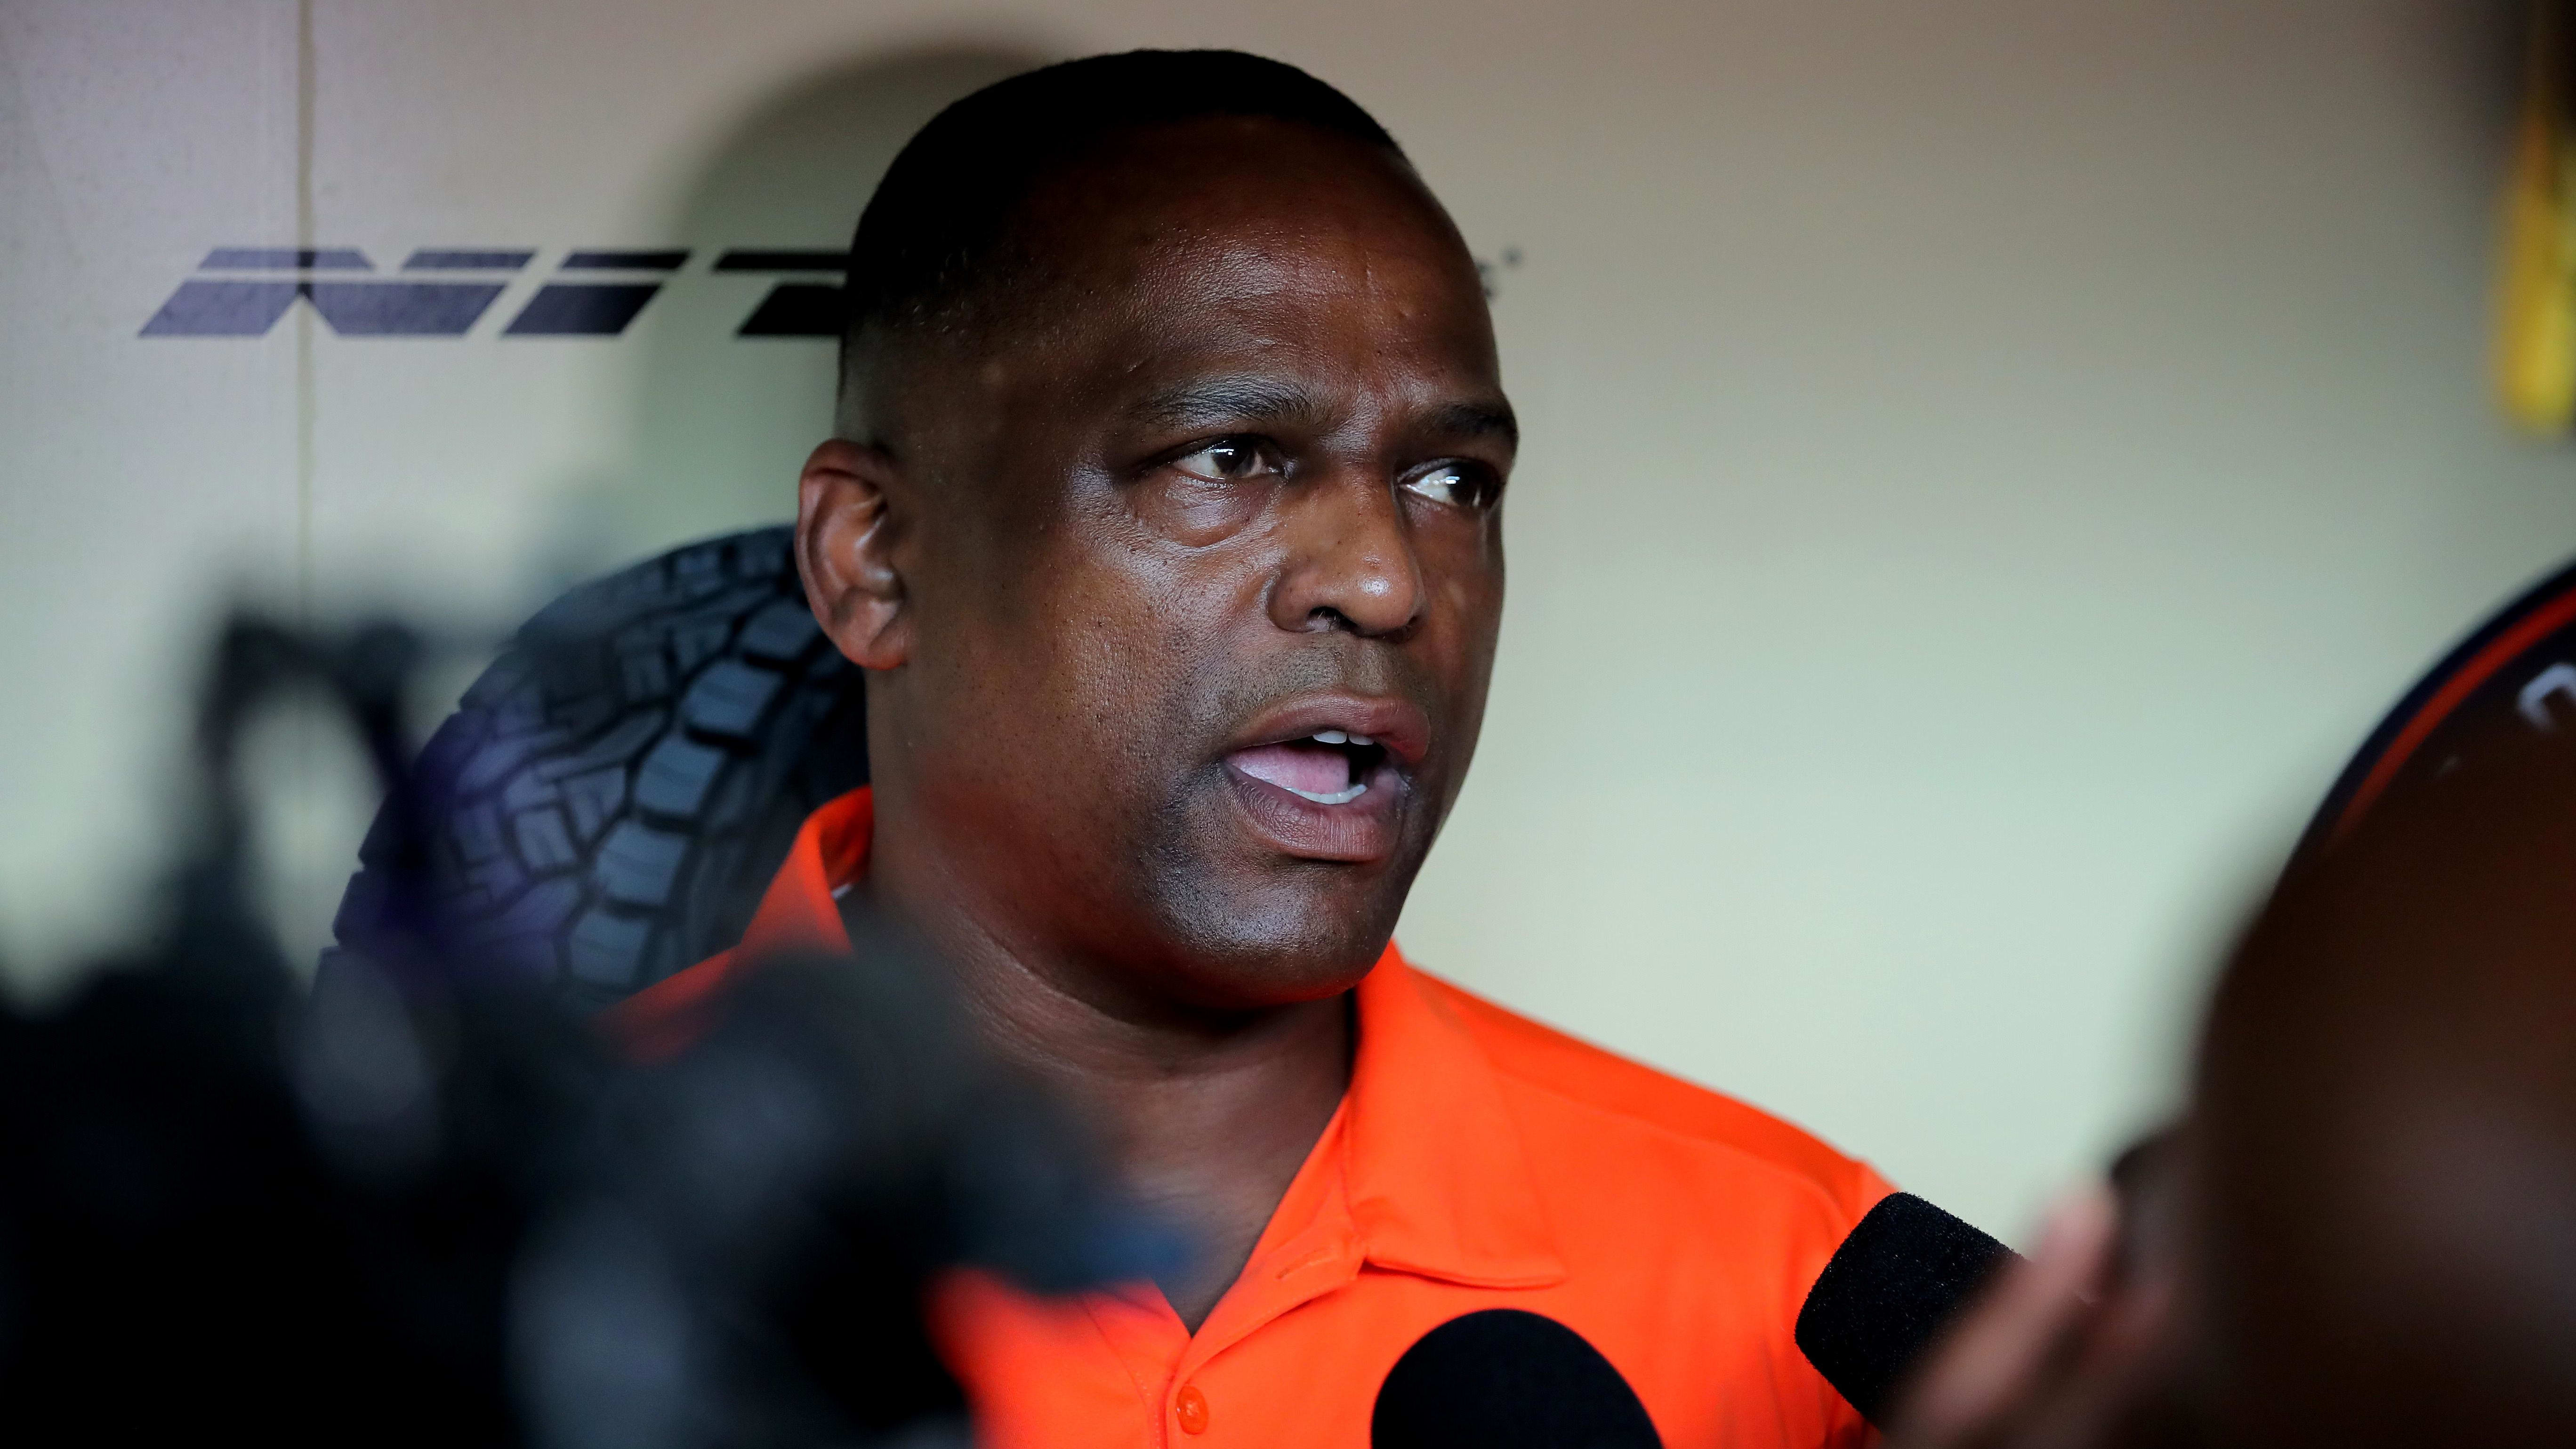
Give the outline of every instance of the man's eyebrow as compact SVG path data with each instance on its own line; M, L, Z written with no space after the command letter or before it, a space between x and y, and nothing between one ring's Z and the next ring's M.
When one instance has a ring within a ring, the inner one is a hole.
M1182 430L1211 426L1316 420L1330 411L1324 401L1302 386L1269 377L1249 375L1197 379L1157 392L1140 401L1131 411L1137 421L1149 427Z
M1210 426L1319 421L1332 411L1325 400L1298 384L1258 375L1196 379L1153 394L1137 403L1131 414L1146 427L1184 431ZM1443 437L1476 438L1499 437L1516 449L1520 437L1516 417L1507 403L1453 402L1434 406L1426 420L1429 431Z
M1442 405L1434 409L1430 421L1433 429L1443 436L1480 438L1498 437L1515 450L1519 441L1519 431L1516 416L1506 403L1457 402Z

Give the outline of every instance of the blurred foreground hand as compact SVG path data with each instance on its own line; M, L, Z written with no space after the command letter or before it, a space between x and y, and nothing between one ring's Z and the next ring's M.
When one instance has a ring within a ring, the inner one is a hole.
M2163 1406L2171 1370L2172 1281L2139 1261L2120 1233L2121 1208L2108 1186L2089 1186L2067 1197L2053 1212L2031 1257L2009 1266L1939 1345L1911 1384L1889 1438L1890 1449L2058 1449L2188 1443Z

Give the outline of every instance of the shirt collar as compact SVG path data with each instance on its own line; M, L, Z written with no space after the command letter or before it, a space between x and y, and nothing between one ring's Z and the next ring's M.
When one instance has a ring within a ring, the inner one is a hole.
M846 952L851 944L836 899L865 875L872 842L873 816L872 789L863 786L829 802L809 815L792 843L787 858L765 892L734 956L751 957L780 950L814 946Z
M1459 1015L1456 994L1411 967L1392 943L1357 990L1358 1048L1348 1099L1346 1168L1353 1221L1371 1263L1480 1287L1528 1287L1565 1278L1517 1124L1506 1106L1496 1069Z
M864 873L871 837L873 810L871 791L864 787L832 800L808 816L756 908L740 944L640 990L602 1012L599 1024L626 1057L648 1063L673 1057L701 1037L722 1010L722 1002L736 974L773 952L802 949L846 952L851 946L834 894Z
M1460 1016L1457 995L1410 966L1392 942L1357 990L1358 1049L1345 1105L1343 1170L1353 1228L1366 1259L1380 1267L1477 1286L1526 1287L1559 1281L1565 1276L1519 1131L1505 1104L1496 1069ZM775 950L798 947L849 948L835 897L866 872L873 820L872 794L864 787L828 803L808 818L726 967Z

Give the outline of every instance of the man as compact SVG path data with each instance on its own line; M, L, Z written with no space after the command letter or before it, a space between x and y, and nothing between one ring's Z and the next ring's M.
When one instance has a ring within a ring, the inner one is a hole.
M1141 53L1073 62L1000 83L935 118L892 165L857 228L837 436L815 450L800 481L799 560L815 614L866 677L872 787L814 816L740 948L635 998L622 1018L639 1043L682 1030L758 951L840 936L835 896L863 897L936 947L991 1040L1091 1113L1127 1185L1196 1226L1200 1265L1134 1291L1050 1304L970 1281L939 1305L943 1337L995 1443L1360 1442L1400 1438L1410 1409L1379 1394L1407 1350L1465 1314L1556 1365L1607 1360L1605 1415L1669 1444L1816 1445L1856 1442L1868 1431L1792 1345L1799 1302L1837 1243L1887 1188L1871 1170L1748 1108L1570 1041L1413 970L1389 943L1404 897L1464 779L1479 730L1503 597L1501 503L1517 440L1477 271L1454 226L1384 130L1342 95L1294 69L1236 53Z

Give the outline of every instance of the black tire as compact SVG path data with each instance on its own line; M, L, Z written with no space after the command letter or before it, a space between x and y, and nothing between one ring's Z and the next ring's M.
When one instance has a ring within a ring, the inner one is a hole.
M582 1005L605 1005L737 942L803 818L823 802L867 782L861 674L822 638L791 560L789 529L781 525L693 543L572 590L533 617L426 744L420 759L434 899L480 965L523 975ZM364 952L379 919L394 841L380 813L334 923L341 947Z

